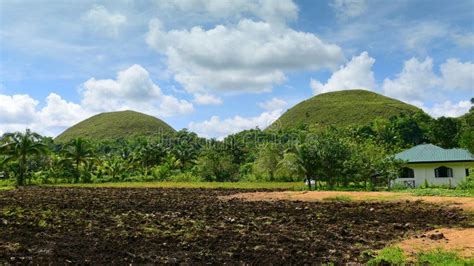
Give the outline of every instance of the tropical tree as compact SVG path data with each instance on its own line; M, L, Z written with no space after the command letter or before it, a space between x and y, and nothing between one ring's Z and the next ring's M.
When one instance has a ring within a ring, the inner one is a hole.
M81 165L84 165L91 161L97 160L94 155L94 151L90 143L85 140L81 138L77 138L70 141L65 147L63 151L65 158L71 161L75 167L74 172L74 182L78 182L81 175Z
M459 137L461 129L461 123L458 119L449 117L441 117L433 122L431 130L431 140L434 144L439 145L444 148L453 148L458 146Z
M269 144L264 144L260 145L258 154L256 160L254 164L254 173L258 176L267 178L273 182L278 163L281 158L280 149L276 144L272 143L267 143Z
M0 147L0 154L3 155L3 164L12 161L16 161L18 164L18 169L17 178L16 182L18 186L23 186L25 183L25 178L28 172L28 159L33 156L38 156L47 153L47 147L42 141L42 137L38 134L31 131L28 128L25 133L18 132L12 133L8 133L3 136L3 143Z
M300 180L304 178L306 173L306 170L303 165L303 161L298 153L287 151L283 156L283 158L278 162L276 172L276 176L279 180L284 181L296 181Z

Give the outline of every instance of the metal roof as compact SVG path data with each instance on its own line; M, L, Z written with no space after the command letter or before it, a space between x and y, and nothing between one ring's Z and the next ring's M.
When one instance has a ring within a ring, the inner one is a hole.
M411 148L395 155L395 158L407 161L410 163L421 162L435 162L470 161L474 161L474 156L468 151L464 149L457 149L459 148L451 149L444 149L435 145L429 144L423 144Z

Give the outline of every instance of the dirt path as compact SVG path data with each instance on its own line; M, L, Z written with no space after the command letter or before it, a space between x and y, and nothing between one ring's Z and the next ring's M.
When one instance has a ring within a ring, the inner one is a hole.
M407 193L385 192L357 192L335 191L304 191L300 192L294 191L286 191L284 192L263 192L241 193L223 197L220 199L231 199L236 198L251 201L270 201L281 200L304 201L317 201L334 198L340 196L348 197L353 200L382 201L401 201L408 200L412 201L421 200L426 202L449 206L454 206L462 208L465 211L474 212L474 198L464 197L451 197L429 196L414 196Z

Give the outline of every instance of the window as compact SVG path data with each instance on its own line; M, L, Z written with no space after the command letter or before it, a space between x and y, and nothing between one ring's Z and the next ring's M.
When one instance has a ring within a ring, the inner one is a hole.
M400 178L414 178L414 170L410 168L406 167L405 167L401 169Z
M452 168L447 167L443 166L442 166L435 169L435 177L439 178L452 177L453 177L453 175Z

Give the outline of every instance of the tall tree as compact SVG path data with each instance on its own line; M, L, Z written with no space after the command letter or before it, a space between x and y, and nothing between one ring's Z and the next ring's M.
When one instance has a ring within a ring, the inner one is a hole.
M25 183L25 177L28 171L27 162L28 164L28 159L32 156L36 156L44 154L47 152L47 146L42 142L42 138L38 133L31 132L28 128L25 133L18 132L14 133L8 133L4 135L3 140L4 144L0 145L0 154L3 154L4 158L4 162L17 161L18 163L17 185L22 187Z
M77 184L81 175L80 167L88 162L97 159L94 155L94 151L90 143L85 140L81 138L77 138L72 140L66 145L64 149L64 153L65 157L73 162L75 169L74 180Z
M452 148L458 146L459 137L461 128L461 124L459 120L455 118L445 117L440 117L433 122L431 129L431 141L435 144L439 145L444 148Z
M260 145L258 154L254 166L254 173L259 176L265 177L269 179L269 181L273 181L277 167L279 161L281 157L280 150L275 143L269 143Z

